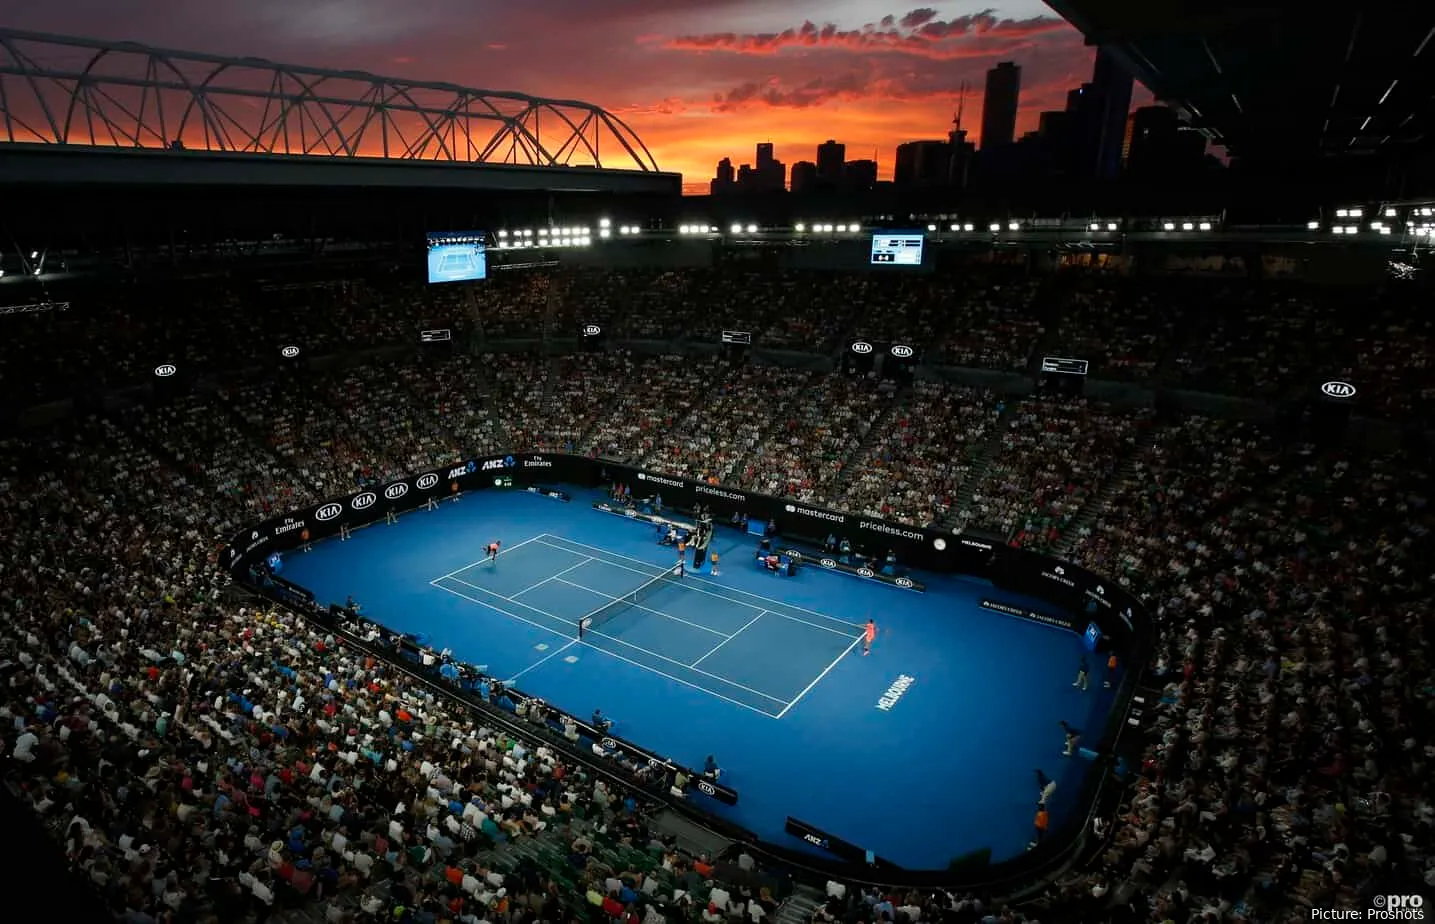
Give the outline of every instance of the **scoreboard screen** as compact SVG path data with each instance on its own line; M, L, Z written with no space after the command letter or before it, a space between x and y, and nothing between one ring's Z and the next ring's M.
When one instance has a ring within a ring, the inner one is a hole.
M873 234L871 243L870 260L871 265L912 266L921 266L923 262L924 235L920 233L900 233L881 232Z
M485 240L486 236L481 232L428 232L427 237L427 267L429 283L439 283L484 280L488 271Z
M1041 367L1042 373L1050 373L1084 375L1088 374L1089 364L1087 360L1052 357L1043 357Z

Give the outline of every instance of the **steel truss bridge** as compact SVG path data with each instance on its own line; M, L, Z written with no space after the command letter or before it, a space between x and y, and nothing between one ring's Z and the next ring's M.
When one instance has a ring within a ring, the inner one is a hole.
M57 151L160 152L237 156L282 155L342 161L356 160L565 170L661 173L652 153L620 117L589 103L376 75L149 47L145 45L0 29L0 146L15 152L21 145Z

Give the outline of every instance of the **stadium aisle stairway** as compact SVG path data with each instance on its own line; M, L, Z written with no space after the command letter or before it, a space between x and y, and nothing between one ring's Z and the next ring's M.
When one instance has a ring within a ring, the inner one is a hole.
M966 524L968 511L976 488L983 480L993 460L1000 449L1002 437L1005 433L1004 423L1008 413L1004 411L995 418L989 435L974 449L970 471L957 494L951 509L942 520L940 525L945 528L958 528Z
M1156 441L1159 431L1154 427L1143 431L1130 451L1126 453L1113 474L1098 490L1088 503L1084 504L1076 517L1064 530L1053 551L1060 558L1069 558L1078 542L1081 530L1093 524L1106 510L1110 502L1126 488L1137 471L1141 459Z

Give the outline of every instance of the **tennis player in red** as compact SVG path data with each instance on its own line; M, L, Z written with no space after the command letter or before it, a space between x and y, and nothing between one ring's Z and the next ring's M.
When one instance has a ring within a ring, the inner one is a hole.
M494 540L486 546L486 559L489 563L495 561L500 549L500 540Z
M873 643L877 634L877 628L874 620L869 618L864 631L863 640L863 656L869 655Z

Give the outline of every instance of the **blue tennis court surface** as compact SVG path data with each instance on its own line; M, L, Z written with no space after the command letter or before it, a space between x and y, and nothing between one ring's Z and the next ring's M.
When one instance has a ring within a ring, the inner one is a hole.
M623 607L615 616L584 633L584 646L736 706L779 719L859 642L861 627L693 574L666 583L663 579L669 568L544 533L501 552L500 561L472 563L433 580L434 587L565 638L576 638L578 620L599 614L612 605ZM624 596L657 580L661 583L639 603L627 604ZM514 679L541 669L554 652L517 674Z
M566 504L524 492L479 491L431 512L419 511L285 558L285 575L329 603L353 595L368 616L398 631L417 634L566 711L584 716L601 707L620 735L691 767L713 754L741 799L734 808L702 803L769 840L800 847L782 828L790 814L904 866L932 869L985 846L996 862L1026 849L1037 799L1036 769L1058 782L1052 823L1075 810L1074 797L1091 763L1062 757L1061 720L1096 733L1106 720L1112 696L1101 688L1105 666L1093 659L1092 690L1073 689L1072 680L1083 651L1077 635L986 611L977 602L993 590L981 582L927 575L924 595L812 568L781 578L753 566L753 538L720 528L713 545L723 558L720 576L701 573L666 579L677 557L647 526L594 511L585 491ZM860 627L871 616L881 628L871 656L861 656ZM504 543L496 562L482 562L482 546L497 538ZM587 616L595 621L580 643L576 626Z

